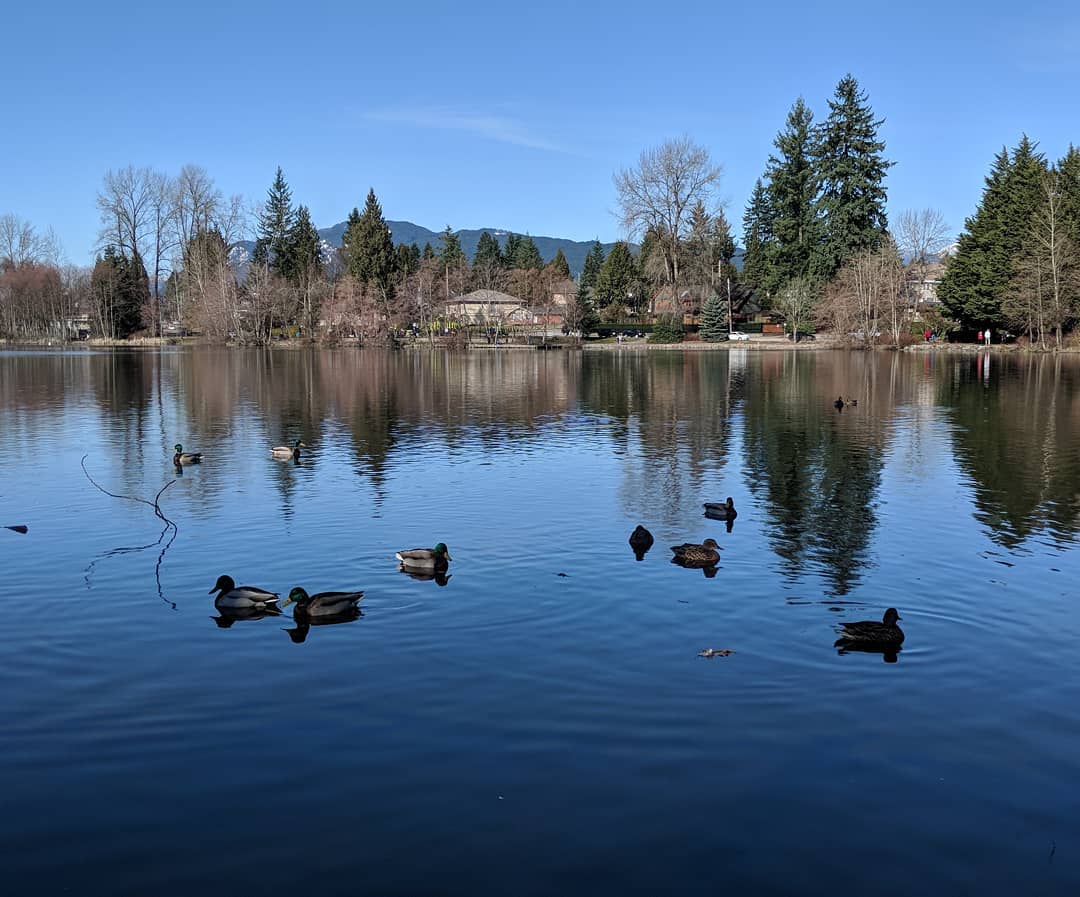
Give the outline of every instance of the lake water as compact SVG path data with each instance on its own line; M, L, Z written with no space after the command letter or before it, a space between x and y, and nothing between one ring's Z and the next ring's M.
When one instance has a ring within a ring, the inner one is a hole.
M1070 894L1080 893L1080 614L1080 362L1077 358L768 352L384 353L370 350L0 354L0 525L29 524L27 536L0 529L4 609L0 842L7 895L485 895L734 893L763 895ZM220 619L207 592L220 574L276 591L364 588L362 618L305 630L286 617ZM886 606L898 607L907 638L898 656L834 648L841 621L880 618ZM394 550L446 541L454 560L444 584L399 573ZM670 564L669 545L714 536L724 549L716 576ZM732 496L740 513L732 529L702 516L702 503ZM311 447L298 464L271 461L268 448L300 437ZM638 563L626 540L638 522L652 530L657 545ZM176 525L165 530L150 506L103 495L80 469L109 491L154 500ZM174 442L207 455L178 477L169 460ZM840 394L859 399L839 414L831 403ZM701 659L703 648L733 649L723 658Z

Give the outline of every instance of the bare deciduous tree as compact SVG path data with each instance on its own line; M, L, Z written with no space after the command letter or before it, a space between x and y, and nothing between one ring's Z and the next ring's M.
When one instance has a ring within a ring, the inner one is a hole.
M890 237L886 237L879 249L867 248L857 252L827 287L824 300L819 307L819 320L838 335L868 345L878 338L882 325L887 327L893 344L899 346L909 320L911 310L903 296L903 268L896 245Z
M712 163L708 150L684 136L643 151L635 168L622 169L614 178L622 225L630 236L641 236L647 229L655 232L659 252L664 264L666 278L672 287L673 295L679 295L681 250L690 222L690 209L700 201L707 210L713 207L722 169Z
M103 179L102 188L96 200L101 222L99 241L101 247L112 245L127 256L138 255L141 259L146 257L144 250L152 228L152 210L154 173L148 168L137 168L130 165L118 171L108 170Z
M944 217L937 209L924 208L919 210L905 210L898 217L894 233L897 243L907 258L906 292L908 300L914 308L920 303L922 285L926 282L930 267L940 259L952 240L952 234Z
M45 234L39 234L32 223L12 213L6 213L0 217L0 264L6 263L16 268L29 262L58 264L61 253L57 238L50 228Z
M222 195L205 169L194 165L184 165L174 182L174 195L175 209L174 222L176 243L182 248L187 246L194 238L197 233L208 231L218 223L219 211L223 204Z
M814 283L804 277L796 277L790 281L781 289L778 297L779 301L779 306L785 316L786 322L792 332L793 340L797 342L799 333L805 331L807 326L813 318L817 289Z

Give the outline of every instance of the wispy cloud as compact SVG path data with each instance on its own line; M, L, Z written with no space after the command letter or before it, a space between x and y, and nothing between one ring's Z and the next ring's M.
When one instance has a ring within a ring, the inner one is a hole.
M454 131L471 134L490 140L513 145L554 152L567 152L565 148L529 130L527 126L513 118L497 115L481 114L448 108L430 107L400 107L372 110L367 113L367 118L379 121L404 124L415 127L434 130Z

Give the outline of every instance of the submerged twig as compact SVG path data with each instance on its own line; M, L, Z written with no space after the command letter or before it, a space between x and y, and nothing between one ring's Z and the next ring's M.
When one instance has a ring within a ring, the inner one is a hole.
M160 570L165 554L175 539L178 532L178 525L164 514L160 505L160 499L164 492L177 481L171 480L165 483L157 493L152 501L136 496L122 495L109 491L96 482L86 469L85 461L88 456L84 455L80 462L85 476L94 487L108 496L144 504L153 508L156 517L166 524L156 541L145 545L110 549L90 562L84 572L84 580L90 589L90 577L96 564L101 560L115 555L138 552L161 545L170 530L173 532L162 548L155 565L155 577L159 598L173 609L177 610L177 605L164 596L160 575Z

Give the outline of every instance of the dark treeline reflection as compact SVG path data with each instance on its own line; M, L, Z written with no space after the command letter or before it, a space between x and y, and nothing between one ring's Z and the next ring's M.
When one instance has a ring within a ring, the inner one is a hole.
M938 379L937 400L950 410L956 461L973 482L976 515L992 539L1008 547L1017 546L1037 532L1048 531L1054 539L1074 539L1080 519L1080 362L1073 356L993 356L984 355L961 359Z
M1012 548L1044 530L1057 539L1074 538L1080 516L1080 359L1070 356L967 356L824 352L478 352L458 354L364 350L278 351L204 350L166 352L12 353L0 356L0 419L10 448L27 450L61 426L88 442L94 428L107 431L118 452L109 482L135 490L148 472L174 476L169 460L174 441L208 455L197 475L184 475L184 489L208 509L217 504L224 478L241 476L245 465L266 465L268 448L301 438L311 446L297 466L288 461L272 468L288 514L294 485L317 468L330 446L380 493L395 465L439 455L479 463L504 452L541 454L557 435L612 459L622 509L645 522L684 526L700 516L702 501L721 501L743 483L763 512L765 537L790 577L821 569L836 595L852 589L869 561L884 466L917 482L941 475L952 451L959 471L971 481L975 515L993 539ZM838 413L833 404L838 395L858 402Z
M835 593L846 594L858 580L877 522L875 506L888 438L888 425L896 398L896 383L881 359L894 366L897 355L796 353L770 353L762 357L745 403L745 469L752 491L766 503L768 524L767 536L788 575L798 577L810 561L824 569ZM838 413L833 404L840 395L859 402Z
M710 472L722 470L731 450L732 412L739 400L743 382L742 366L732 353L698 353L660 352L646 358L634 353L585 353L580 360L580 407L605 422L616 451L622 458L622 502L627 511L645 520L674 524L685 520L689 509L699 517L703 501L710 498L701 491Z

